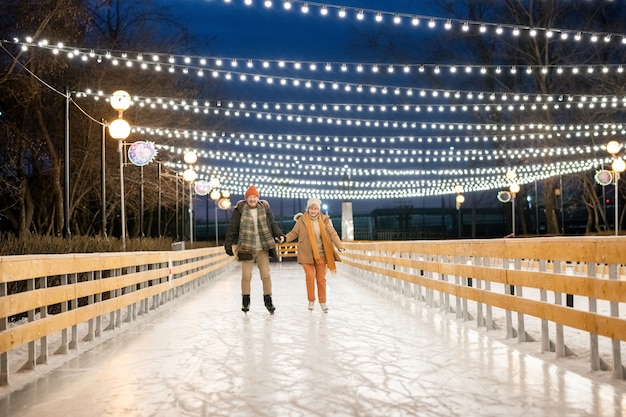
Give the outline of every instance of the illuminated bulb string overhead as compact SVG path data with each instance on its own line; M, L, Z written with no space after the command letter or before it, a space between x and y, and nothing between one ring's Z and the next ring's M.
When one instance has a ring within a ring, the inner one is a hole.
M408 163L423 162L422 158L414 159L423 155L444 156L453 156L465 161L498 158L508 155L518 158L576 155L601 151L600 146L576 146L549 148L531 148L527 146L511 149L455 149L453 145L472 144L482 144L488 142L511 142L544 139L535 135L488 137L441 137L381 137L351 137L281 134L233 133L229 134L213 132L183 131L144 127L135 127L133 131L144 136L153 136L163 139L191 139L204 142L237 146L312 152L320 152L326 156L330 153L340 154L349 159L348 162L365 162L369 155L388 155L405 157ZM407 148L412 144L422 143L452 146L448 149ZM595 135L584 135L584 137L592 136L613 137L614 135L608 132ZM284 159L291 158L286 153Z
M429 97L433 99L464 99L470 101L477 101L488 100L494 103L500 101L504 103L510 102L514 103L525 102L545 103L560 102L564 100L593 101L625 101L624 97L604 95L550 94L536 94L517 92L494 92L421 88L392 85L371 84L318 79L306 79L219 69L201 68L196 71L199 77L204 76L204 71L210 71L211 76L217 78L224 77L227 81L236 80L240 82L252 81L256 83L261 82L271 85L310 89L315 88L322 90L327 89L358 93L367 93L379 96L384 95ZM153 56L153 63L148 63L143 60L143 54L139 53L138 58L141 62L141 68L148 70L152 66L156 71L159 67L157 55ZM133 64L125 51L120 59L126 59L128 64ZM77 49L72 49L72 53L66 56L70 59L77 53ZM204 67L208 64L203 57L200 62ZM111 59L111 52L106 52L107 59ZM125 66L130 70L132 65ZM117 59L115 58L113 62L114 66ZM43 41L39 44L48 44Z
M435 121L421 122L408 121L343 118L336 118L324 116L316 116L267 112L251 112L243 114L246 118L256 113L258 119L269 121L276 120L276 121L312 123L331 125L356 126L390 128L407 128L433 131L440 130L448 132L453 131L464 131L474 135L483 135L488 134L495 135L492 140L496 142L507 141L507 135L517 134L510 139L516 140L518 134L522 140L527 136L534 140L536 134L540 139L553 137L552 133L569 138L573 135L594 136L602 136L620 134L626 134L626 126L618 123L606 123L593 125L528 123L524 124L488 124L439 122ZM151 108L167 110L168 106L164 104L164 100L158 99L136 99L135 103L155 102L160 105ZM231 109L227 109L220 113L216 108L213 113L231 117ZM232 116L240 116L239 112L234 110ZM199 102L195 102L195 106L199 106ZM267 104L262 107L270 108ZM86 97L86 93L79 96ZM205 102L204 107L210 104ZM180 103L182 107L186 103ZM100 97L99 93L96 97ZM461 140L457 138L457 142Z
M513 37L518 37L523 34L534 39L542 34L546 39L577 42L585 40L592 44L601 42L608 43L616 41L626 45L626 37L621 34L606 32L583 31L508 24L436 17L426 15L403 13L392 11L359 8L307 1L293 0L243 0L244 4L248 6L263 4L265 8L272 9L275 4L283 4L282 9L287 11L298 10L305 15L326 17L337 16L341 20L352 17L357 21L364 21L371 20L378 24L389 23L396 25L407 24L411 27L419 27L421 21L427 21L426 26L430 29L444 28L444 30L458 30L462 32L476 31L477 33L484 34L492 33L498 36L504 36L506 31ZM228 4L235 0L223 0Z
M417 164L424 165L429 163L478 161L482 162L511 160L513 164L519 161L525 164L534 159L540 159L555 157L566 162L563 158L594 154L599 150L592 148L573 147L572 148L528 149L504 150L490 150L486 151L476 150L459 151L455 150L418 150L406 156L402 150L396 152L383 150L378 152L371 152L364 155L356 156L352 154L345 148L341 148L333 154L324 154L304 156L273 153L265 152L260 159L255 153L240 151L205 151L202 156L215 161L227 161L236 160L240 163L250 162L269 166L278 165L282 168L300 169L302 163L322 163L331 169L333 165L343 167L347 164L357 164L365 168L378 169L377 165L387 166L391 164L397 167L405 165L409 168ZM157 144L158 148L167 151L178 153L175 147Z
M528 108L535 109L539 106L544 107L543 101L569 110L574 106L578 108L601 108L626 106L626 97L610 96L564 95L534 95L514 93L476 92L471 91L467 92L444 90L420 89L415 93L421 98L468 100L490 101L489 106L507 106L506 110L517 108L522 111ZM322 103L318 108L325 111L330 108L334 110L343 110L370 111L378 109L384 111L388 109L396 111L400 108L406 111L424 112L429 113L436 111L443 112L447 109L454 113L460 107L464 112L469 108L475 109L472 104L455 105L442 103L426 104L374 104L367 105L355 103L344 104ZM176 110L180 107L208 113L210 107L223 107L220 100L176 99L171 99L158 97L150 98L138 97L133 101L143 103L152 108L161 107L165 109L169 107ZM77 97L92 96L97 99L105 96L102 91L94 93L90 88L82 92L76 92ZM497 97L506 102L511 100L511 104L499 104L495 103ZM247 108L246 102L239 102L238 109L242 110ZM254 109L260 106L255 102L251 102L248 107ZM309 110L318 111L315 105L309 105ZM262 108L270 108L270 104L263 103ZM274 103L273 107L281 106L281 103ZM408 94L413 96L413 90L409 89ZM234 106L228 105L229 109L235 110ZM380 91L385 91L388 87L383 87ZM289 109L289 103L283 103ZM376 90L376 86L369 91ZM342 109L336 106L344 106ZM298 104L299 108L303 104Z
M314 178L318 175L311 171L317 168L315 166L306 167L313 179L295 179L281 176L278 171L262 170L257 167L241 169L230 167L225 168L201 167L204 171L212 173L204 178L212 175L218 175L228 179L224 186L234 190L244 190L249 184L249 177L254 176L257 185L263 187L264 193L267 197L281 197L300 198L310 196L311 193L322 196L327 199L339 199L346 198L346 194L341 188L342 182L338 180L321 180ZM353 188L347 197L353 199L374 199L398 197L417 197L447 194L452 194L455 185L459 184L458 178L441 179L441 170L432 174L437 178L432 180L398 181L352 181ZM605 160L588 160L568 163L558 163L542 166L542 170L531 172L536 167L529 167L517 168L519 184L526 184L560 174L564 175L587 171L607 161ZM474 191L504 188L508 186L504 174L507 169L501 168L488 177L481 173L474 178L468 177L468 182L461 183L466 191ZM345 170L332 173L334 178L342 178L343 173L351 176L360 174L359 170ZM181 169L177 164L165 164L173 169ZM277 186L278 182L289 186ZM406 171L401 173L406 176Z
M242 57L211 57L117 50L103 50L66 46L62 43L52 44L46 41L41 41L37 44L15 40L2 42L20 45L25 52L30 46L49 50L55 55L64 55L69 59L84 62L94 60L98 62L108 61L117 66L124 66L131 68L151 69L157 72L175 72L203 74L207 71L213 71L213 76L226 73L225 77L236 75L240 77L251 78L258 74L232 71L242 67L252 70L305 71L317 74L322 68L325 74L336 71L346 74L375 74L380 76L402 74L407 75L424 73L428 70L434 75L489 75L494 77L520 74L530 76L555 74L567 76L576 75L624 75L624 65L607 63L578 65L501 65L406 63L397 65L386 63L324 62L268 59L254 59Z
M452 104L418 105L405 104L399 105L393 104L315 103L267 103L223 101L219 100L177 99L158 97L145 97L135 96L132 101L137 105L143 108L182 111L190 111L197 114L219 115L250 118L253 114L260 115L265 115L266 120L284 120L282 114L270 112L252 111L247 109L271 109L292 111L296 110L304 112L366 113L370 114L392 112L438 113L442 114L462 112L499 111L516 112L546 110L550 107L546 104L521 104L517 105L485 104L456 105ZM568 98L565 103L552 103L553 110L569 110L573 108L594 110L611 108L615 109L622 106L626 106L626 99L618 100L614 98L610 100L606 97L601 100L595 98L576 102ZM96 101L109 96L100 90L96 94L90 89L71 93L78 98L93 97ZM284 116L289 121L305 122L310 123L313 116L307 113L291 113ZM615 134L624 133L622 125L618 127L611 127ZM401 127L409 127L409 123L404 121ZM392 127L398 127L398 122L393 120ZM356 122L345 122L349 124L360 125ZM411 127L415 127L417 122L411 122ZM618 133L615 129L623 130ZM565 130L562 126L558 130ZM318 114L316 118L323 117ZM379 124L384 122L378 120Z

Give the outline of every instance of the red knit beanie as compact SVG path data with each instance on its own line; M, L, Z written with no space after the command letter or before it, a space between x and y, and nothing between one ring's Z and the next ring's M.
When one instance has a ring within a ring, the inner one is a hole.
M258 197L259 197L259 193L255 186L253 185L251 185L247 190L245 193L245 198L247 198L249 196L254 195Z

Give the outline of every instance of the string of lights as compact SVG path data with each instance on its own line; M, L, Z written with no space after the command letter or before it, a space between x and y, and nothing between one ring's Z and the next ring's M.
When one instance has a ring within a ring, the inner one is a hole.
M508 102L524 102L533 101L537 103L544 102L561 102L566 96L568 100L577 100L585 102L589 100L626 101L626 97L618 97L610 95L551 94L544 94L513 92L494 92L461 90L452 90L429 88L421 88L393 85L386 85L366 83L344 82L331 79L308 79L285 76L280 76L229 70L205 68L200 68L195 71L198 77L205 77L205 70L214 78L223 78L227 81L236 80L243 82L250 80L257 82L263 81L269 85L300 87L311 89L315 87L321 90L329 89L347 92L368 93L375 95L390 95L411 97L415 95L421 97L429 96L434 99L445 99L484 100ZM106 58L111 59L112 65L119 65L119 59L126 59L126 68L132 69L134 61L127 56L121 58L113 58L110 52L107 52ZM147 69L151 67L159 73L162 69L157 62L150 62L146 60L137 58L142 69ZM71 48L73 54L67 57L71 59L76 53L81 54L77 48ZM84 61L93 53L89 52L81 55ZM184 67L183 74L189 74L189 67ZM44 40L37 44L48 45ZM137 57L143 57L142 53L138 53ZM127 53L121 52L122 56Z
M609 129L612 134L622 133L626 132L624 125L620 123L604 123L580 125L576 124L562 124L532 123L518 124L496 123L469 123L463 122L453 123L442 121L419 122L408 120L363 119L291 113L282 113L252 110L245 111L233 110L231 105L223 109L220 102L213 105L206 101L201 103L196 100L188 104L184 100L177 103L172 99L166 100L159 98L144 98L138 97L133 99L136 105L156 110L177 110L181 109L198 113L248 118L253 117L257 119L269 121L273 120L311 124L311 123L342 126L349 126L405 128L452 131L464 130L471 131L529 132L534 130L545 132L593 130L597 131ZM387 113L387 105L369 105L368 111L382 113ZM326 112L330 107L337 112L348 106L350 111L353 105L338 106L331 106L324 104L318 107ZM260 107L267 109L271 108L268 103L264 103ZM92 93L79 93L78 97L85 97ZM275 103L273 108L282 108L281 103ZM254 109L259 107L255 102L249 106ZM102 93L92 96L98 99L102 97ZM391 106L393 111L397 111L399 106ZM285 108L290 109L294 107L287 104ZM359 105L354 105L358 112L364 110L358 110ZM245 107L242 101L240 107ZM299 110L305 106L298 106Z
M325 199L339 199L348 198L357 200L363 199L400 198L420 197L453 194L455 185L462 185L467 192L509 187L504 173L511 168L488 168L455 170L453 169L426 171L421 170L404 170L396 172L388 169L364 173L368 175L384 175L389 178L395 175L404 177L422 175L426 172L433 178L406 181L391 180L387 181L373 180L364 181L352 180L350 190L343 190L341 178L345 175L356 176L364 174L362 169L338 168L331 176L336 179L326 179L320 170L322 165L303 166L300 174L304 178L291 178L285 175L277 168L269 169L253 166L244 168L229 166L224 167L200 165L197 167L201 179L218 178L230 189L246 189L250 176L254 176L256 183L263 188L265 197L294 198L304 198L314 193ZM609 162L607 158L564 162L560 161L549 164L523 165L516 168L518 184L526 184L542 180L557 175L566 175L588 171ZM181 170L186 167L182 163L166 163L165 165L175 170ZM321 174L324 178L318 179Z
M318 16L325 17L333 14L342 20L351 16L357 21L373 20L377 24L388 22L398 25L408 25L412 27L419 27L422 21L427 21L426 26L433 30L442 27L446 30L459 30L463 32L474 31L481 34L487 34L491 31L498 36L504 35L508 32L512 37L518 37L524 34L530 37L537 37L541 32L547 39L559 39L563 41L571 40L578 42L585 40L591 43L603 42L608 43L615 39L626 45L626 37L621 34L612 33L562 29L477 21L463 19L447 18L374 9L367 9L307 1L293 0L282 0L283 10L287 11L294 10L296 5L303 15L313 15L316 8ZM275 3L281 3L281 1L264 0L260 1L243 0L243 4L250 6L261 3L268 9L273 8ZM233 3L233 0L224 0L224 3Z
M395 155L402 156L404 160L383 161L398 163L430 162L420 156L446 157L464 161L483 160L505 156L520 158L540 158L554 156L577 155L583 153L604 152L605 146L596 145L534 148L528 147L500 149L499 148L457 149L453 147L446 149L416 148L408 148L407 144L427 142L431 143L452 144L461 143L461 138L430 138L395 137L389 138L376 138L304 137L289 135L259 134L219 135L214 133L208 137L197 132L187 132L184 136L175 131L171 134L163 130L135 126L133 130L137 135L161 138L166 137L174 138L183 136L204 142L245 147L276 149L282 152L290 150L307 152L310 159L312 152L339 154L349 162L363 163L369 161L376 161L376 155ZM400 146L400 148L387 146L365 147L376 143ZM482 142L477 138L473 141L465 137L467 143L485 143L484 137ZM594 134L593 136L613 137L613 133ZM199 149L194 152L201 154L206 153L211 157L211 152ZM507 138L499 137L491 140L505 142ZM292 157L287 154L281 153L286 160ZM509 139L515 141L517 136ZM178 154L182 148L178 148ZM238 153L234 150L233 155ZM375 155L370 157L365 155Z
M620 75L624 73L624 64L609 63L576 65L572 64L513 65L495 64L454 64L432 63L406 63L398 64L379 62L368 62L306 61L275 59L260 59L241 57L192 56L144 51L112 50L67 46L60 42L53 44L45 40L34 43L30 37L23 41L17 39L0 41L3 43L19 45L26 52L31 46L49 50L55 55L65 55L68 59L84 61L95 60L96 62L109 61L115 66L123 62L129 67L137 66L146 69L151 67L156 71L176 72L184 69L189 70L234 69L240 68L270 70L287 70L334 73L391 75L400 74L408 75L429 73L433 75L451 74L484 75L498 76L519 74L531 76L538 75Z
M624 72L622 64L560 65L480 65L416 63L411 64L293 61L231 57L211 57L80 48L29 39L24 42L13 39L24 51L34 47L47 49L71 62L106 62L121 68L212 77L226 81L252 82L298 90L306 89L371 94L375 103L263 103L240 101L181 99L135 96L132 105L157 110L180 110L223 117L244 117L253 120L313 124L335 127L418 129L434 133L442 130L445 135L403 136L393 135L371 136L199 131L135 126L132 131L139 136L175 139L183 138L223 145L195 151L210 164L193 166L203 178L218 177L230 189L244 189L253 175L266 196L301 198L315 193L323 198L369 199L426 196L453 193L454 187L460 184L468 191L507 187L504 172L515 165L521 185L556 175L587 171L606 164L607 160L593 157L602 147L590 145L568 145L546 148L528 146L528 141L559 137L563 141L579 138L601 138L625 133L621 123L555 124L474 123L431 120L433 114L456 115L460 112L524 111L530 109L571 109L622 108L626 103L626 97L613 95L565 94L538 94L529 92L479 91L415 87L415 76L408 80L410 85L397 84L402 75L428 74L445 77L484 75L497 76L524 75L619 75ZM378 23L391 21L398 25L410 21L414 27L424 20L429 28L469 32L537 36L541 31L547 37L578 42L611 42L618 38L625 45L624 35L505 25L346 7L320 3L282 0L284 10L297 5L304 14L317 10L322 17L333 13L340 18L372 19ZM161 156L171 154L173 160L163 162L173 169L181 169L180 155L190 148L157 143ZM390 84L341 80L342 75L351 76L363 74L369 79L378 74L392 76ZM384 115L401 111L424 115L431 121L395 120ZM384 96L421 101L413 104L379 103ZM110 95L88 89L73 96L100 99ZM459 162L479 162L483 168L453 169ZM353 178L349 197L340 180L345 174ZM375 118L344 117L353 112L366 112ZM423 103L426 99L436 101L462 101L467 103ZM265 7L272 8L276 2L265 0ZM273 123L273 127L286 131L285 125ZM259 2L244 0L244 4L251 6ZM308 71L304 77L290 75ZM492 148L506 142L507 148ZM436 146L404 146L408 144Z

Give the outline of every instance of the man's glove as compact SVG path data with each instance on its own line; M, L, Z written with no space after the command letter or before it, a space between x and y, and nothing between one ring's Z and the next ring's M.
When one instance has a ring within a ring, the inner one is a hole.
M234 256L233 249L232 251L232 246L227 246L229 247L225 247L225 252L230 256Z
M285 236L283 235L284 236L276 237L274 238L275 242L281 244L285 242Z

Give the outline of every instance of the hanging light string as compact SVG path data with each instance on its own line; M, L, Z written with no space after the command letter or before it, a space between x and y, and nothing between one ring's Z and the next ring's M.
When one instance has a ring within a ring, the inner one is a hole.
M240 101L238 109L230 103L225 109L219 101L212 104L208 101L193 100L189 102L185 100L133 97L133 104L155 110L186 110L197 114L218 115L233 117L255 118L259 120L324 125L341 126L394 128L453 131L466 130L472 132L526 132L530 133L535 130L539 132L580 131L585 129L596 130L604 130L609 129L615 133L626 133L624 125L620 123L606 123L578 125L574 124L563 124L529 123L523 124L450 122L444 121L424 121L381 119L367 119L325 116L302 113L282 113L258 110L247 110L245 103ZM353 106L357 112L365 111L365 107L359 104L349 105L336 105L322 104L318 106L313 105L308 107L298 106L298 110L303 109L326 112L330 109L336 112L345 111L347 106L350 112ZM377 110L383 114L387 113L387 108L397 112L400 107L407 109L405 105L382 105L367 105L367 111L371 113ZM293 109L293 105L276 103L272 107L267 103L260 105L251 102L250 107L254 109L260 107L264 109L279 108ZM75 93L78 98L90 96L98 100L108 96L101 92L95 94L88 90ZM420 106L416 111L415 106L409 106L420 114L422 107L426 107L426 113L433 113L436 106Z
M282 152L291 150L295 151L318 152L327 156L329 152L347 158L349 162L359 162L376 161L377 155L405 157L407 163L424 162L421 156L448 158L452 160L477 161L510 157L519 158L541 158L555 156L559 157L604 151L604 146L596 145L532 148L525 145L519 148L505 149L456 149L452 146L447 149L407 148L411 144L418 145L422 143L435 144L446 146L463 144L483 144L489 142L511 142L544 139L543 135L500 136L448 137L359 137L282 134L206 132L148 128L135 126L132 131L141 136L150 136L159 139L191 139L208 143L257 148L278 149ZM615 136L614 131L579 131L577 137L605 137L611 138ZM235 157L239 151L234 151L225 158ZM196 150L198 154L213 152L209 150ZM563 139L571 139L571 134L565 134ZM386 162L401 162L387 160ZM290 158L289 154L283 158Z
M609 43L614 40L626 45L626 37L621 34L612 33L562 29L478 21L454 18L446 18L424 15L337 5L307 1L293 0L243 0L244 5L251 6L262 3L268 9L273 8L275 4L282 3L284 11L297 9L304 15L317 15L322 17L333 16L343 19L352 17L357 21L363 21L370 20L377 24L389 23L417 28L424 21L429 29L437 29L442 27L446 30L457 30L463 33L472 32L483 34L493 33L499 36L504 35L508 32L511 36L516 37L523 35L533 38L538 37L541 32L548 39L559 39L563 41L571 40L578 42L585 40L592 44L600 42ZM232 0L224 0L224 3L232 3Z
M262 167L269 166L271 168L257 174L261 177L268 174L268 185L282 183L282 184L299 183L304 180L297 178L284 177L280 174L283 164L284 154L260 155L264 158L270 158L268 163L264 160L258 163L259 154L233 154L223 159L242 158L245 162L247 157L247 164L253 168L246 167L240 168L245 175L256 170L257 165ZM544 164L543 175L553 176L559 174L565 174L570 170L575 173L577 169L589 170L607 161L600 160L589 160L587 161L573 161L562 161L554 164ZM451 188L448 183L438 180L430 181L426 187L424 182L415 180L404 183L410 185L407 192L414 196L427 195L434 195L450 192ZM336 158L332 161L336 163L334 174L350 172L356 176L361 175L368 175L372 177L389 175L390 171L383 168L373 168L369 171L358 169L350 169L347 165L349 158ZM329 159L318 158L306 160L298 160L293 163L300 165L299 170L293 170L294 174L300 176L304 175L303 170L308 170L317 175L324 175ZM212 173L224 169L217 166L200 168ZM433 157L433 161L442 162L454 161L454 158L450 159L443 158L437 155ZM379 158L378 163L391 164L398 159ZM382 196L388 195L386 190L372 192ZM494 184L498 184L499 179L495 179L487 185L492 188ZM363 184L378 183L368 178ZM306 186L304 192L310 195L311 188ZM219 155L214 153L213 160L220 160ZM323 182L319 181L319 185L324 186L328 181ZM359 198L359 192L355 191L355 198ZM329 191L341 194L341 190ZM376 198L370 193L367 198ZM450 180L457 184L458 180ZM277 194L284 192L276 190ZM534 176L541 177L541 173ZM552 168L557 169L556 174ZM273 157L277 160L272 161ZM372 159L373 163L377 162ZM275 181L280 178L279 182Z
M508 168L498 168L475 170L438 170L430 172L434 179L377 181L371 178L366 181L352 180L350 190L346 191L341 180L321 179L315 171L319 166L310 166L302 167L314 178L310 179L303 178L295 179L283 176L278 169L269 170L257 167L248 168L205 166L198 166L201 180L218 177L228 189L243 191L249 185L250 177L254 178L255 184L263 188L265 197L275 197L304 198L312 194L319 195L326 199L373 199L432 196L436 195L453 194L455 185L462 185L466 191L478 191L509 187L504 174ZM552 163L537 166L523 165L516 168L519 184L525 184L559 175L565 175L588 171L606 162L606 159L591 159L578 161ZM343 178L344 173L355 179L363 173L361 169L355 170L339 168L332 174L333 178ZM183 164L165 162L166 167L179 171L183 169ZM390 170L377 170L371 174L390 176ZM397 175L408 176L417 171L403 170Z
M219 69L206 67L207 62L201 67L193 69L198 77L205 77L205 71L215 78L223 78L227 81L236 80L243 82L250 81L259 82L263 81L268 85L302 87L309 89L316 87L321 90L327 89L360 93L367 92L371 94L405 96L409 97L416 95L423 97L430 96L434 99L451 99L479 100L488 99L494 101L508 102L510 98L514 102L524 101L545 102L560 102L565 96L569 99L585 101L590 99L601 100L624 100L624 97L615 97L608 95L548 94L473 91L469 90L453 90L426 88L417 88L404 86L349 82L325 79L310 79ZM135 61L140 62L140 67L144 69L152 68L160 73L163 69L158 60L160 56L153 54L152 62L141 53L137 53ZM113 64L119 66L119 60L126 60L125 68L134 69L133 61L128 53L120 51L120 58L114 57L109 51L103 56ZM81 61L86 61L91 57L102 57L91 50L83 52L76 48L68 48L72 51L65 56L71 60L77 55L82 57ZM189 67L184 67L183 74L189 74ZM35 45L48 45L44 40ZM27 48L27 44L23 44L22 48ZM171 60L173 55L168 55Z
M384 113L389 112L441 113L506 111L510 112L531 110L531 111L552 109L556 110L587 109L614 109L626 106L626 97L619 99L615 97L588 97L582 96L579 101L570 96L560 97L558 102L546 103L495 104L491 103L463 104L398 104L330 102L268 102L225 100L220 99L206 100L194 99L190 100L159 97L147 97L137 96L132 98L135 104L145 108L169 110L185 110L197 113L232 114L242 115L242 111L259 109L268 110L278 110L306 112L335 112L358 113L367 112L371 113L378 112ZM97 101L103 96L104 92L93 93L93 89L88 89L82 92L76 92L80 96L91 96ZM310 114L300 113L303 117ZM488 99L494 101L495 96Z
M191 72L219 70L226 73L240 68L255 69L266 71L284 71L288 70L301 72L308 71L314 73L336 73L354 75L393 75L402 74L406 75L431 73L431 75L460 74L472 75L476 74L498 76L523 74L529 76L544 75L624 75L624 65L607 63L574 65L570 64L515 65L493 64L452 64L430 63L406 63L398 64L379 62L306 61L277 59L263 59L240 57L193 56L144 51L112 50L67 46L60 42L53 44L45 40L34 43L30 36L24 40L14 39L1 41L0 43L19 45L24 52L33 47L49 50L55 55L63 55L70 60L103 62L107 61L117 66L123 61L127 67L151 68L156 71L171 72ZM250 73L236 72L235 74L251 75Z
M423 128L435 129L438 127L449 130L454 129L459 129L465 127L471 130L479 130L484 126L487 130L492 129L497 129L504 130L504 129L516 131L516 130L523 131L526 127L533 128L544 128L547 130L565 130L564 126L536 124L522 125L518 127L512 127L506 128L505 126L488 124L487 125L473 124L457 124L430 122L428 123L422 123L419 125ZM623 126L620 124L605 124L592 127L595 131L600 128L605 129L609 128L611 129L610 133L605 130L605 136L608 134L614 134L619 133L624 134ZM154 101L158 103L162 103L164 99L160 98L153 99L147 98L144 102L142 98L136 99L140 101L140 105L146 102ZM89 92L77 93L76 94L79 97L92 95L95 97L101 97L102 93L101 92L95 95ZM575 125L570 125L568 130L580 130L581 126L575 127ZM506 137L494 137L493 141L506 140ZM391 122L394 127L398 127L398 122L396 121ZM388 125L390 121L384 121L382 125ZM325 104L319 105L323 109L327 107ZM374 126L381 123L378 121L374 121ZM196 108L198 105L196 100L193 101ZM180 106L186 106L185 102L181 102ZM268 107L267 103L262 106L266 109ZM436 138L435 141L441 141L441 138ZM216 102L216 105L220 106L221 102ZM460 142L460 138L456 138L456 142ZM411 125L416 126L415 121ZM451 139L447 138L444 140L448 141ZM240 107L244 103L240 102ZM205 103L205 107L210 105ZM418 142L423 139L418 138ZM468 142L468 137L464 139ZM169 103L173 102L170 98ZM176 108L177 104L172 106ZM228 107L232 107L231 103ZM369 120L364 123L369 123ZM373 138L374 142L377 139ZM255 107L254 103L252 107ZM336 109L336 106L332 107ZM288 109L289 105L287 105ZM515 140L514 136L513 140Z

